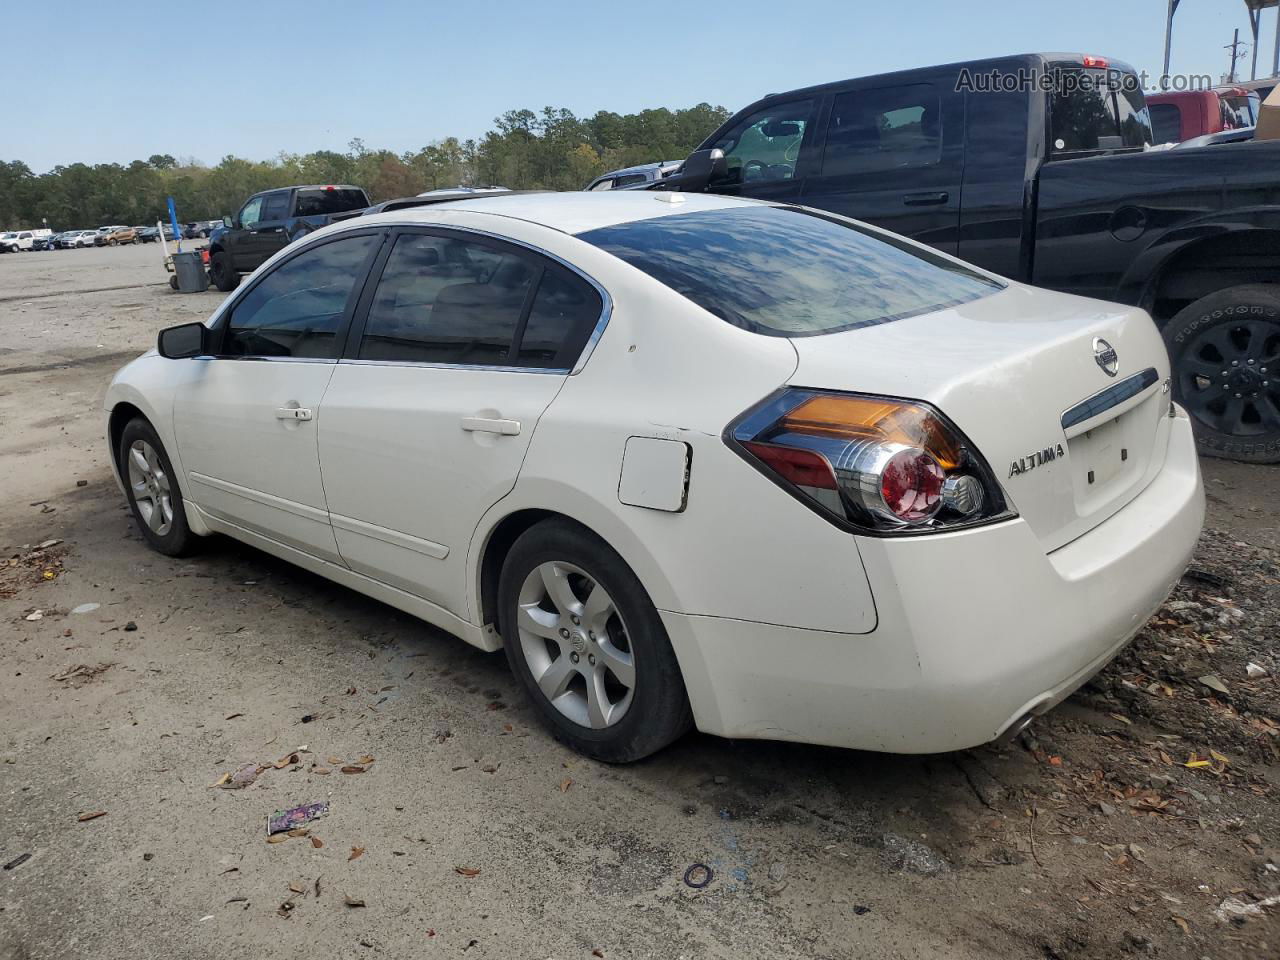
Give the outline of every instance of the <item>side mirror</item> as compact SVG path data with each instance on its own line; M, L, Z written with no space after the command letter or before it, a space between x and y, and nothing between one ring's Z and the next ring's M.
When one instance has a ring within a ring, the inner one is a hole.
M222 224L227 228L234 228L234 223L232 217L229 215L224 215L222 218Z
M677 189L692 192L704 191L710 183L727 178L728 172L728 165L723 149L713 148L696 151L690 154L678 172L660 182L660 189Z
M157 348L159 354L168 359L181 359L195 357L208 354L206 347L209 329L201 322L191 322L163 329L158 335Z

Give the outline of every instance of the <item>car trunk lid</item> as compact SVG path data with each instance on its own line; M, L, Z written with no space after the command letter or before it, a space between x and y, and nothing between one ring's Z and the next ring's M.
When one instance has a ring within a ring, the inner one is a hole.
M1163 467L1168 434L1168 356L1156 328L1145 311L1013 284L1000 293L941 311L840 333L793 339L799 359L792 386L873 393L930 402L951 419L989 463L1011 505L1035 532L1046 552L1070 542L1108 518L1138 494Z

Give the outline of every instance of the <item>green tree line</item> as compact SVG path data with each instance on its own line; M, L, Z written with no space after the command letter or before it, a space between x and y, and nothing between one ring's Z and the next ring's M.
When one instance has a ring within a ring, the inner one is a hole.
M345 153L324 150L305 154L282 153L273 160L253 161L229 154L213 167L161 153L125 165L72 163L38 175L20 160L0 161L0 229L37 228L44 222L57 229L89 228L108 223L143 224L166 218L166 197L173 196L182 221L213 219L236 210L247 196L260 190L300 183L350 183L364 187L373 202L459 185L499 185L514 189L578 190L602 172L643 162L682 159L729 115L726 109L703 103L687 109L650 109L627 115L604 111L582 120L566 109L512 110L495 119L495 127L478 140L448 138L405 153L370 148L356 138Z

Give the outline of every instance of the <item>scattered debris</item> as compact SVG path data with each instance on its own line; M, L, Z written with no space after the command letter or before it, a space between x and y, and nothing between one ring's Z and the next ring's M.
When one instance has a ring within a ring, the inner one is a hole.
M1270 897L1255 903L1247 903L1233 896L1225 898L1214 912L1214 916L1221 922L1229 922L1237 918L1246 919L1265 916L1265 908L1280 905L1280 895Z
M349 862L357 859L365 853L365 847L352 846L351 849L351 853L348 859Z
M1246 665L1246 673L1249 678L1256 679L1267 676L1268 672L1266 668L1254 662L1248 662Z
M267 820L267 835L271 835L287 832L321 817L329 812L329 801L322 801L298 806L285 811L276 811Z
M892 869L923 875L934 875L949 871L949 865L943 857L924 844L897 834L887 833L882 836L882 845L885 863Z
M1198 682L1216 692L1229 695L1229 691L1225 683L1217 676L1211 675L1202 676L1198 678Z
M39 609L38 608L25 616L25 620L30 621L38 621L44 618L44 611Z
M75 681L72 685L78 686L89 682L110 668L113 664L99 664L92 666L84 664L77 664L51 676L53 680L60 682Z
M77 818L78 822L85 822L99 818L106 815L106 811L93 811L80 813Z
M573 780L570 778L566 778L560 784L559 788L561 793L567 792L573 783Z
M123 630L126 632L135 632L139 629L137 623L131 620L124 625Z
M468 878L478 876L481 872L481 868L473 868L469 867L455 866L454 871L460 875Z
M700 862L695 862L688 867L683 876L683 882L689 887L695 889L702 889L708 886L714 878L714 872L710 866Z
M340 768L340 772L344 774L359 774L366 771L366 767L357 765L345 765Z
M344 903L347 907L354 908L364 908L366 905L365 900L360 898L356 898L346 895L344 898Z
M24 863L31 858L32 854L28 853L23 853L3 865L3 870L7 871L12 870Z
M70 610L71 614L76 615L88 613L92 612L100 608L101 604L97 602L87 602L78 605Z

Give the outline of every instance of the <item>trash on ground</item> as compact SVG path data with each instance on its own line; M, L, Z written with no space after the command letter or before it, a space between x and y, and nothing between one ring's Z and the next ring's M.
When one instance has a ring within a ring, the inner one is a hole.
M31 858L32 854L28 853L23 853L12 860L4 864L3 870L7 871L12 870L19 866Z
M83 664L77 664L57 674L51 675L51 679L60 682L79 680L86 682L90 681L110 668L111 664L98 664L94 666Z
M268 836L289 831L325 815L329 810L329 801L322 801L298 806L285 811L276 811L268 819L267 830Z
M101 604L97 602L87 602L78 605L70 610L70 614L83 614L95 611L100 608Z
M1236 918L1241 918L1245 919L1265 916L1265 908L1280 905L1280 895L1270 897L1255 903L1247 903L1235 897L1227 897L1214 912L1215 917L1222 922L1228 922Z
M25 616L25 620L30 621L38 621L44 618L44 611L38 609Z
M80 813L77 818L78 822L86 822L106 815L106 811L94 811Z
M683 880L686 885L694 889L701 889L707 887L714 878L714 872L711 867L703 863L698 862L689 866L684 873Z
M1225 694L1229 693L1227 686L1219 677L1213 674L1199 677L1198 681L1205 686L1219 693Z
M882 837L884 858L891 868L923 875L932 875L949 871L949 866L945 859L923 843L890 832Z
M1268 672L1266 668L1254 662L1250 662L1246 664L1246 673L1249 678L1255 679L1267 676Z
M348 895L344 897L344 903L347 907L358 908L362 908L366 906L364 899L352 897Z
M478 876L481 872L481 868L474 868L458 866L455 866L455 872L460 875L466 877L473 877Z

